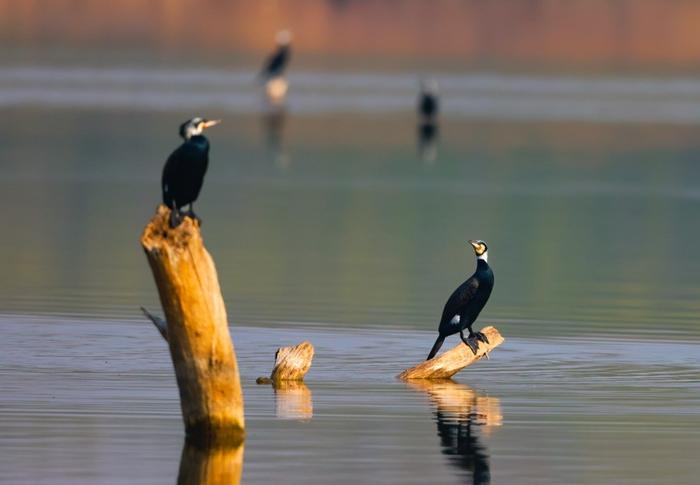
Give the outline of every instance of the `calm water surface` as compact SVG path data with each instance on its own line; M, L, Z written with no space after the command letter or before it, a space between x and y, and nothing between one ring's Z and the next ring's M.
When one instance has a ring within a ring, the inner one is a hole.
M0 286L0 481L10 483L174 483L178 474L183 443L177 389L165 344L138 312L139 305L159 308L153 283L137 239L159 199L159 173L166 155L178 144L177 125L196 112L226 121L211 131L212 163L197 210L204 220L203 232L218 268L244 382L248 433L244 454L244 483L489 483L570 483L694 483L700 470L696 457L700 439L700 298L697 212L700 207L700 147L696 108L700 81L642 79L637 82L481 75L443 77L446 110L433 156L419 155L413 109L415 80L408 75L367 73L345 77L313 72L297 73L287 113L264 114L250 82L252 72L207 72L202 79L155 70L126 68L94 73L84 67L11 66L0 70L0 203L3 208ZM497 286L480 322L497 325L507 340L492 356L446 383L406 385L393 377L428 353L445 297L474 269L467 238L487 239ZM305 387L276 391L253 381L269 371L275 348L304 339L312 340L318 352ZM186 96L200 82L209 86L200 97Z

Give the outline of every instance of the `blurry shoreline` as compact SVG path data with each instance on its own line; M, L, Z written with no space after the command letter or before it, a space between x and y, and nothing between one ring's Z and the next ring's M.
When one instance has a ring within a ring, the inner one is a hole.
M445 101L444 116L456 119L501 121L672 124L700 124L700 78L689 77L615 76L528 75L481 72L462 74L439 72L434 75L441 87L441 95ZM179 111L198 109L214 109L229 113L261 113L264 109L253 70L119 67L100 68L81 66L18 65L0 68L0 107L35 106ZM383 114L407 113L415 111L417 77L410 73L372 72L368 71L349 74L298 69L290 75L291 91L288 106L291 113L309 115L322 115L338 113Z

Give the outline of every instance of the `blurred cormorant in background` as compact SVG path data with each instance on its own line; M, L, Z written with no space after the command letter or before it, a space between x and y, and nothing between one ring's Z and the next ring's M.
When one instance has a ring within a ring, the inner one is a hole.
M419 118L418 123L418 149L421 159L426 162L434 162L437 156L437 148L438 126L437 117L439 110L438 88L435 80L431 79L426 81L421 81L421 91L419 96L417 109Z
M259 79L265 84L265 91L269 102L273 104L280 104L285 98L288 88L288 84L284 75L291 56L291 33L287 30L282 30L276 34L276 38L277 48L266 61L259 75Z

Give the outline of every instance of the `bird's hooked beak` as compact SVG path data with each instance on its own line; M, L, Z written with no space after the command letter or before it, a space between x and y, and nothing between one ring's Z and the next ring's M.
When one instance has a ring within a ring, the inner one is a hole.
M486 245L485 245L484 241L478 240L468 240L469 243L473 248L477 257L480 257L486 253L487 249Z
M209 128L218 124L222 121L220 120L204 120L202 124L202 128L205 129Z

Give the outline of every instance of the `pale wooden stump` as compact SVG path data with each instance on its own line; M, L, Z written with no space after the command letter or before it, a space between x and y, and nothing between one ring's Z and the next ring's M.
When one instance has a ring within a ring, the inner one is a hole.
M468 366L480 359L487 356L495 348L503 343L504 339L495 327L489 326L481 330L489 340L489 344L480 341L476 342L478 346L476 354L460 340L457 346L431 359L405 370L396 377L403 380L420 379L446 379L450 378L458 372Z
M269 378L264 377L260 377L255 381L259 384L269 384L267 383L295 380L302 380L311 366L314 354L314 347L310 342L305 341L295 346L279 347L275 354L275 364Z
M157 286L165 317L165 321L149 316L164 337L168 342L179 388L182 413L188 439L208 444L240 442L244 436L243 400L236 357L229 332L227 318L214 263L204 246L198 224L187 216L175 230L169 227L169 209L161 204L156 214L144 230L141 240Z
M305 341L295 346L279 347L275 354L275 363L270 377L259 377L255 382L259 384L272 384L275 392L276 414L278 418L287 419L310 420L313 415L312 393L302 380L311 366L314 354L314 347L310 342Z

